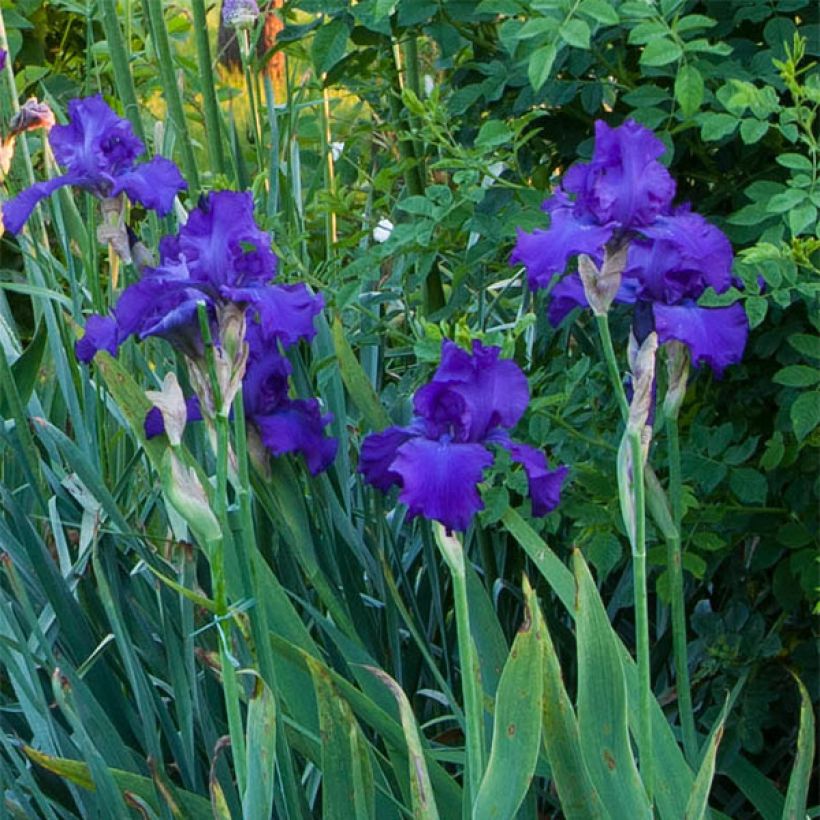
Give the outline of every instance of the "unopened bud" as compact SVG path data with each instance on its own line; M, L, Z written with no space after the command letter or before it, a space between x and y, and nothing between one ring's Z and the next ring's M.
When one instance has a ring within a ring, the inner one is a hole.
M684 398L687 385L689 366L689 352L687 346L680 342L673 340L666 343L668 385L663 406L664 415L670 418L676 418Z
M146 391L146 396L159 410L162 415L165 432L173 448L180 445L187 419L187 409L183 393L180 387L175 373L171 371L166 374L161 391Z
M246 330L246 309L233 302L229 302L217 308L217 332L223 348L229 360L235 359L240 353L244 342Z
M219 539L222 534L219 523L211 508L204 489L193 468L183 465L176 453L169 448L163 457L160 467L163 490L167 499L182 517L192 532L200 541L203 546L209 546Z
M603 263L600 269L588 255L582 253L578 259L578 270L584 289L585 295L595 315L602 316L606 315L620 287L622 274L626 264L628 245L622 245L615 250L605 249Z
M248 28L253 26L259 15L259 8L256 0L224 0L222 10L222 18L224 25L236 28Z
M648 419L654 396L655 362L658 343L657 333L651 332L639 347L630 339L630 365L632 373L632 381L633 395L630 405L627 425L628 429L636 431L642 435Z

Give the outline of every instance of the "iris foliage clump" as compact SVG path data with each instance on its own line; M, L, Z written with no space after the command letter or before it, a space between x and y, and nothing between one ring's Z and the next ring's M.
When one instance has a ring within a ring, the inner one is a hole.
M26 0L0 8L0 804L11 817L633 818L814 817L818 495L817 448L820 443L818 163L819 15L813 3L691 0L280 1L77 4Z

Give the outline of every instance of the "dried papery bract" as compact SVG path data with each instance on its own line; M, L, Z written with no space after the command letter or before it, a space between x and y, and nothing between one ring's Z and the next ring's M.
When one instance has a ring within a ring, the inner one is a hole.
M108 245L121 260L127 264L132 261L129 239L124 217L124 195L102 199L101 206L103 221L97 228L97 239L100 244ZM113 281L112 286L116 288L117 282Z
M180 446L187 419L187 409L184 396L176 375L173 371L169 371L163 381L162 389L158 391L146 391L146 396L161 413L165 432L172 447Z
M56 123L55 116L48 103L40 101L35 97L29 97L9 121L9 133L15 136L21 133L41 129L50 130Z
M615 249L606 248L604 254L604 261L600 268L595 263L586 253L578 256L578 269L586 298L595 315L602 316L607 314L620 287L622 275L627 259L628 245L621 245Z
M651 332L639 347L636 343L634 337L630 335L629 359L632 376L633 397L630 403L627 430L640 433L645 461L652 432L651 427L647 423L654 399L656 353L658 348L657 333Z

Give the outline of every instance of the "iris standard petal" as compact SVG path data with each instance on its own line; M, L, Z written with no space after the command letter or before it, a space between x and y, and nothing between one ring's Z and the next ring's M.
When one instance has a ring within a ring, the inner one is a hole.
M390 469L400 476L402 489L398 499L406 504L410 516L422 515L426 518L439 521L449 530L466 530L476 512L484 507L477 488L484 470L492 464L493 456L482 444L456 443L444 439L437 441L417 436L400 446Z
M690 351L693 364L698 365L705 361L719 377L725 367L741 361L749 331L748 319L743 305L737 302L727 307L708 308L699 306L692 301L672 306L654 303L653 308L656 329L660 343L667 342L673 339L686 344Z
M225 286L235 287L260 286L271 281L276 275L276 257L271 248L270 236L256 225L253 212L253 199L250 192L219 191L209 193L191 213L187 222L180 230L176 242L163 244L163 250L167 252L172 250L185 259L193 279L218 288Z
M317 399L289 401L271 414L255 416L252 420L259 430L261 440L269 451L275 456L296 452L302 453L311 474L315 475L329 466L335 456L338 443L336 439L325 435L325 428L332 420L332 414L322 416Z
M79 361L89 363L100 350L106 350L113 356L117 356L120 340L117 323L112 317L93 314L87 318L83 337L75 343L75 353Z
M443 340L441 361L432 381L447 384L464 398L467 407L469 430L466 439L475 442L482 441L490 431L497 426L512 428L523 415L529 401L529 389L526 377L520 367L512 360L499 358L500 348L493 346L485 346L478 340L473 341L471 355L450 340Z
M616 129L599 120L595 124L595 145L592 162L573 165L564 176L563 185L566 190L577 195L575 202L576 213L589 215L602 224L617 222L624 231L648 225L661 213L669 209L677 187L669 172L657 160L665 152L665 146L651 131L629 119Z
M186 189L187 185L175 163L163 157L155 157L148 162L137 166L132 170L121 174L115 178L111 196L124 192L131 201L138 202L150 210L155 210L161 217L170 212L176 195Z
M51 129L49 141L59 164L68 167L70 171L81 174L100 183L131 168L135 161L145 150L144 144L134 133L131 124L125 119L118 116L105 102L100 94L71 100L68 105L68 123Z
M529 285L531 289L547 287L555 275L564 272L571 257L584 253L600 261L604 246L611 237L614 229L612 224L598 224L590 220L576 218L572 207L557 207L551 210L551 220L549 228L528 234L518 229L517 242L510 259L513 264L522 263L527 271Z
M359 470L364 476L367 482L385 492L393 485L400 484L402 478L390 468L400 447L413 437L413 433L405 428L395 426L386 429L382 432L369 434L362 443L359 459Z

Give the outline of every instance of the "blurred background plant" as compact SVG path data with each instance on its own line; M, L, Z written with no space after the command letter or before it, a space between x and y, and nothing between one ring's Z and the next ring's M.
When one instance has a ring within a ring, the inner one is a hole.
M695 373L680 414L684 499L682 536L694 711L702 740L740 682L718 753L711 806L728 817L781 816L796 753L801 699L794 674L819 698L816 642L820 413L818 141L820 19L811 1L456 0L301 0L267 5L247 36L220 26L219 8L191 2L18 0L1 4L10 59L0 89L4 130L15 100L34 95L50 103L61 122L68 99L100 91L147 136L152 152L174 157L189 181L189 210L200 192L227 186L253 190L258 221L273 234L282 280L305 280L324 293L328 309L315 340L290 355L297 385L317 384L341 446L329 474L311 480L298 464L275 462L268 480L254 479L256 522L275 652L281 659L286 712L273 717L264 689L242 678L249 718L279 720L291 765L278 756L277 815L351 816L350 782L377 801L355 811L387 818L415 806L394 697L362 665L378 666L399 682L417 718L440 813L456 815L462 748L459 663L450 580L427 525L409 524L354 473L360 441L366 432L409 420L411 395L434 371L443 338L498 344L527 370L533 401L518 430L574 469L560 508L542 520L529 517L524 475L501 460L484 487L486 506L464 546L478 572L469 583L485 692L490 698L523 613L522 570L535 585L571 697L578 688L572 620L509 530L509 506L566 561L575 545L595 569L598 589L617 634L633 647L632 574L613 475L619 416L590 317L580 313L554 330L546 321L545 296L527 291L523 270L507 263L517 230L542 226L541 204L566 166L592 152L593 120L635 118L663 139L679 196L730 235L740 289L705 298L708 305L743 298L752 329L744 360L717 379L705 368ZM211 806L237 817L249 799L234 785L222 696L214 627L206 616L207 573L161 497L156 449L133 434L143 389L156 387L174 362L161 342L125 348L126 369L81 370L70 352L85 315L113 303L109 250L96 244L96 201L61 193L33 220L31 239L0 241L0 417L3 570L0 657L1 778L8 812L21 816L91 816L100 810L210 817ZM653 689L673 724L677 719L665 545L649 522ZM40 132L22 137L6 188L10 194L55 170ZM521 816L560 811L543 755ZM149 247L176 226L174 217L144 219L140 236ZM191 430L185 437L196 459L212 467L205 434ZM625 351L628 316L611 316L617 350ZM666 482L665 447L655 446L650 460ZM195 594L156 581L157 572Z

